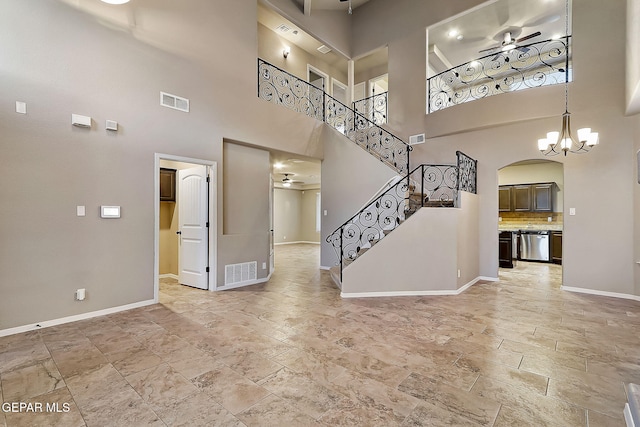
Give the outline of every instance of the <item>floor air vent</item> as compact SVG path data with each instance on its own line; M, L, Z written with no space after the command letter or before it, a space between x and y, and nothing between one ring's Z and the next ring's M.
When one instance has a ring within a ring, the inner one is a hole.
M189 99L170 94L169 93L161 92L161 96L160 99L161 105L170 108L185 112L189 112Z
M257 280L257 261L247 262L238 264L226 265L225 268L225 285L234 285L248 283Z

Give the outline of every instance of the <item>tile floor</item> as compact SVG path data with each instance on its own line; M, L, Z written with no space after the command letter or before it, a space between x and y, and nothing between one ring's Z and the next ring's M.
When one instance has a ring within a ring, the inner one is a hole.
M521 262L514 270L500 270L500 282L477 284L460 296L342 299L325 271L318 270L318 245L277 246L277 269L269 283L238 290L214 293L188 288L166 279L160 286L161 304L0 339L0 402L43 404L43 412L0 412L0 426L147 426L308 426L315 425L394 426L623 426L624 382L640 382L640 303L559 291L559 266Z

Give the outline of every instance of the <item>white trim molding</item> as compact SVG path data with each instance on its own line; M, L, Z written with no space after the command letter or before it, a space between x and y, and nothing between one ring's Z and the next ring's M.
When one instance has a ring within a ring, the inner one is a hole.
M299 244L311 244L318 245L322 244L318 241L319 242L305 241L293 241L289 242L284 242L274 243L274 246L286 245Z
M341 298L358 298L381 297L406 296L451 296L458 295L462 293L478 282L486 280L494 281L494 280L485 278L479 276L456 290L440 290L418 291L397 291L350 293L341 292Z
M59 325L97 317L142 307L155 304L155 300L147 300L139 302L105 309L51 320L45 321L38 323L0 330L0 337L17 334Z
M559 288L565 291L577 293L581 293L594 295L624 299L640 301L640 296L628 294L619 293L604 291L595 290L584 288L572 287L564 286L564 285Z

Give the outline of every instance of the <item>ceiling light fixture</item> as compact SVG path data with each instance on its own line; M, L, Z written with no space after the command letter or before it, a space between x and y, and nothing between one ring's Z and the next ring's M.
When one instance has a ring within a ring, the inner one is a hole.
M353 1L349 0L348 5L348 14L351 15L353 11L352 8L352 2Z
M571 132L571 115L568 111L569 49L569 30L568 26L569 12L569 5L568 0L566 0L565 29L566 51L565 74L565 111L562 116L562 127L560 132L555 131L547 133L546 138L538 139L538 148L544 155L551 156L559 154L563 152L566 157L567 152L579 154L588 152L592 148L599 143L599 136L597 132L591 132L591 128L582 128L578 130L577 141Z
M131 0L101 0L101 1L109 4L118 5L124 4L129 2Z

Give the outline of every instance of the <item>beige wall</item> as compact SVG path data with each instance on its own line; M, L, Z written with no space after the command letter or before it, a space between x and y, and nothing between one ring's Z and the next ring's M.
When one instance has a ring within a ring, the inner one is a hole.
M223 151L223 230L221 238L224 243L232 248L219 252L219 264L223 266L243 262L257 261L258 269L258 279L265 278L268 274L268 270L261 268L263 264L268 261L270 232L269 213L270 174L271 169L269 152L258 148L249 147L225 141ZM218 285L224 284L224 268L218 271Z
M564 216L563 284L567 286L636 295L640 273L635 262L640 256L631 231L640 227L636 207L638 202L629 197L637 186L634 163L639 116L625 117L625 46L626 2L622 0L603 2L595 0L573 0L573 50L574 81L569 86L569 107L575 129L588 125L600 134L601 144L588 154L553 157L564 166L564 209L576 207L576 216ZM497 277L498 268L497 217L497 170L516 161L544 158L537 149L536 140L550 130L559 130L564 104L564 86L547 87L496 96L425 115L425 28L444 16L480 3L480 1L461 1L439 4L436 11L431 3L400 0L391 4L382 0L373 0L361 8L354 21L354 55L389 44L389 126L400 136L426 132L427 143L413 147L412 165L424 162L450 162L458 149L478 160L478 188L479 196L481 276ZM617 227L609 227L611 208L615 207ZM380 31L368 33L367 27L380 25ZM607 52L608 61L600 61L603 50ZM395 30L401 21L403 29Z
M218 181L229 178L225 168L243 162L239 154L223 166L223 140L235 141L323 159L323 239L357 210L394 173L371 157L351 156L357 150L319 122L257 98L256 58L258 54L257 3L223 0L191 0L189 8L182 2L162 2L168 21L154 29L141 20L136 28L112 29L64 2L7 0L0 5L1 48L3 53L0 92L6 101L0 108L0 162L7 180L0 190L0 236L0 330L135 303L146 303L154 298L155 217L154 208L155 152L218 162ZM412 162L452 162L456 148L479 160L480 269L483 276L497 276L497 170L516 161L541 157L535 143L540 135L559 127L564 95L562 87L551 87L497 96L425 117L425 27L478 4L480 0L433 2L371 0L350 17L344 13L316 13L306 18L295 1L271 0L285 16L337 50L357 56L389 44L390 125L400 137L425 132L430 139L412 152ZM639 147L638 116L624 118L625 96L625 1L574 0L574 81L570 86L570 108L576 128L586 123L600 133L601 145L588 155L560 157L565 173L565 207L576 207L578 215L565 218L563 267L564 285L605 291L640 294L638 231L640 223L635 154ZM237 227L222 203L230 192L218 191L218 282L226 264L268 258L268 222L260 216L247 233L222 234ZM160 90L191 99L191 112L187 114L158 106ZM122 219L105 221L98 216L99 205L122 205ZM94 128L76 129L69 124L71 113L93 116ZM225 200L237 209L243 222L256 200ZM322 265L331 266L336 257L325 243L322 249ZM268 176L259 164L257 186L268 192ZM118 120L121 129L115 134L104 131L104 120ZM85 286L88 298L83 302L73 301L74 290ZM15 114L14 101L26 101L28 115ZM87 217L75 216L77 205L87 206ZM610 227L611 206L615 206L617 227ZM257 204L267 219L266 202L259 198ZM189 21L189 37L179 26ZM215 46L215 54L199 55ZM264 161L252 152L251 159Z
M276 188L274 191L274 242L277 244L295 242L307 242L320 243L320 233L315 231L316 211L316 194L320 192L320 189L314 190L306 190L286 189Z
M346 70L342 70L324 62L313 56L285 39L281 37L272 30L262 25L258 24L258 56L262 59L284 70L307 82L307 66L310 65L331 77L335 78L346 84L347 80ZM285 45L291 48L289 56L285 59L282 53Z
M351 27L352 17L342 11L320 10L316 10L312 8L312 12L309 16L303 13L302 2L287 0L258 0L268 5L290 21L303 29L318 40L330 47L335 51L340 53L346 57L351 57Z
M145 28L141 21L136 32L116 30L62 2L8 0L0 6L1 45L4 59L0 91L7 102L0 109L0 163L13 184L0 188L3 243L0 247L0 294L11 296L0 298L0 330L131 304L149 302L154 298L155 216L154 211L155 153L214 161L219 164L217 182L223 180L223 140L227 138L317 158L322 158L321 123L257 98L257 32L255 3L220 0L193 0L189 8L178 2L162 4L171 19L164 28ZM223 224L223 191L218 191L218 283L227 264L268 258L268 224L254 223L249 234L223 235L224 225L233 230L236 224ZM190 114L159 107L160 90L191 99ZM114 221L99 218L99 205L121 205L123 217ZM93 119L92 129L81 129L70 126L71 113L90 115ZM226 200L242 215L255 206L255 200L246 199L239 202ZM187 21L198 39L182 37L182 30L174 24ZM267 173L252 184L269 189L268 155L265 159ZM106 119L119 121L118 133L106 133L104 123ZM216 45L216 55L196 56L194 46L204 49ZM26 101L28 115L15 114L14 101ZM79 287L87 288L87 300L74 302L74 292ZM87 206L86 217L75 216L77 205ZM259 278L267 275L259 263Z
M317 195L321 193L321 188L311 189L303 190L301 196L301 214L300 233L302 241L318 243L320 242L320 232L316 231L316 213Z
M444 292L453 293L459 288L479 277L478 202L478 196L461 192L461 208L421 208L404 223L366 252L366 254L343 270L342 291L343 295L366 293L403 293L416 294L430 292ZM459 269L462 277L456 277Z

